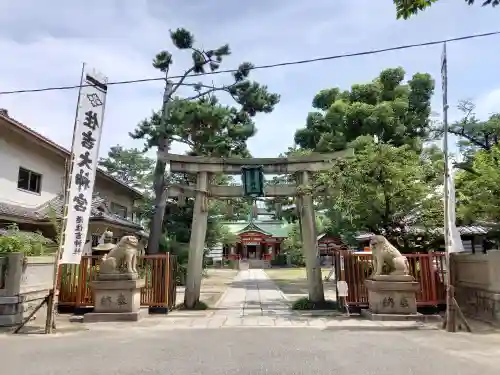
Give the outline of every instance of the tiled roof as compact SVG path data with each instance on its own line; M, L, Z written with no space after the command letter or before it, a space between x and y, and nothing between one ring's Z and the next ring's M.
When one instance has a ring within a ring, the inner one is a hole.
M0 214L7 216L13 216L23 218L34 219L34 211L32 208L28 208L12 204L0 202Z
M50 219L51 210L54 210L56 216L60 218L62 214L64 204L62 195L59 195L51 200L35 208L29 208L0 202L0 215L19 217L39 221ZM126 226L138 230L143 230L142 226L127 219L118 216L112 213L107 206L105 200L96 193L93 197L92 201L91 220L102 220L119 225Z
M249 222L223 223L224 226L228 228L231 233L238 234L243 233L249 231L259 231L274 237L279 237L284 238L288 237L288 226L284 222L278 221L266 221L254 220Z
M484 235L488 234L491 230L492 228L487 226L479 225L471 225L469 226L461 226L457 227L458 232L462 235ZM359 241L365 241L370 239L374 234L372 233L362 233L355 237ZM442 229L435 229L438 231L442 231ZM418 232L418 230L414 231Z

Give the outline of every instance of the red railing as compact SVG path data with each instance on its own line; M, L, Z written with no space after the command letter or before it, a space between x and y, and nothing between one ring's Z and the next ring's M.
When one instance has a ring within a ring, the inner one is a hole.
M176 282L175 278L177 265L176 261L176 257L169 254L160 254L158 255L151 255L139 256L138 265L140 272L140 276L145 279L145 285L141 290L141 305L153 307L165 307L170 309L175 306L176 300ZM61 306L82 307L93 307L93 302L90 282L96 279L98 272L99 257L95 256L83 256L79 265L62 265L60 269L59 290L58 304Z
M417 306L435 306L445 303L446 294L445 275L446 271L445 264L445 253L437 252L432 253L419 254L404 254L407 258L409 263L410 273L420 285L420 288L417 296ZM336 268L339 275L339 280L343 280L347 282L348 286L348 295L345 300L349 305L363 307L368 306L368 294L365 285L365 281L370 275L372 271L372 253L353 253L346 251L336 251L335 256L337 266ZM342 266L341 256L343 260L343 268Z

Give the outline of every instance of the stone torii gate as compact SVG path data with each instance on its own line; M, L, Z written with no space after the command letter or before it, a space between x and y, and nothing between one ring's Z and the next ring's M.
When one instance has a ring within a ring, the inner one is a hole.
M231 198L244 197L244 190L242 186L230 186L212 185L209 178L213 174L240 175L245 167L261 167L264 174L296 174L298 184L268 185L264 187L264 197L295 197L300 217L302 236L303 252L305 256L308 284L309 299L319 302L324 297L320 263L317 252L315 218L312 192L305 193L310 182L310 173L329 169L331 161L355 155L352 149L339 152L327 154L316 154L284 158L222 158L191 156L171 154L159 152L158 156L165 162L170 164L170 172L175 173L196 174L196 186L181 185L175 184L168 187L168 197L195 197L193 214L187 275L184 303L187 308L193 308L199 299L203 266L203 257L208 216L208 198Z

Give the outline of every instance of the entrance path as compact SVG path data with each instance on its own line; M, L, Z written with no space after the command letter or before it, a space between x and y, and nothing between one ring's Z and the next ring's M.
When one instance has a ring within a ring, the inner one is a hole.
M262 269L247 269L239 272L218 304L217 310L213 316L220 317L220 316L243 317L257 316L272 317L277 315L286 316L291 315L288 304L279 288L267 275Z
M325 329L362 329L366 328L375 330L380 329L413 329L422 328L422 323L392 322L389 328L387 322L375 322L356 319L341 319L337 316L329 314L317 316L313 313L306 315L290 310L289 302L273 280L261 269L240 270L220 300L211 311L186 312L186 311L171 312L166 320L162 318L149 318L149 325L158 329L205 328L265 327L307 327Z

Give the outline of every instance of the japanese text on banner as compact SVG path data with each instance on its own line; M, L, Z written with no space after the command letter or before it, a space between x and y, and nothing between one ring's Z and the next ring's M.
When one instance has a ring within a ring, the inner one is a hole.
M82 89L81 90L74 137L72 170L68 200L66 223L62 256L60 260L60 264L80 264L82 252L86 242L89 220L91 213L93 191L97 166L99 149L102 132L102 126L107 88L107 78L98 73L86 71Z

